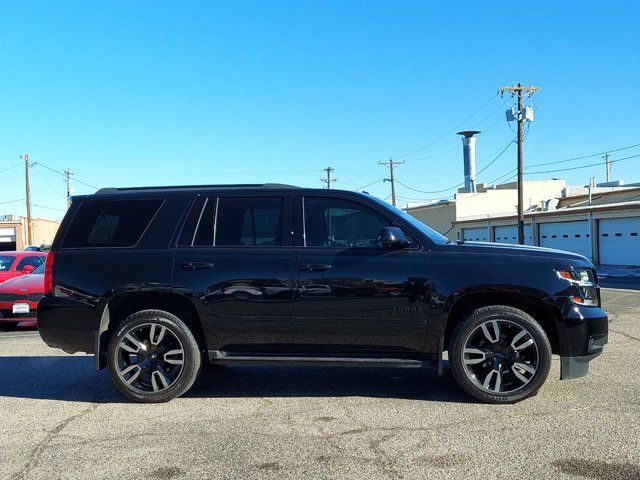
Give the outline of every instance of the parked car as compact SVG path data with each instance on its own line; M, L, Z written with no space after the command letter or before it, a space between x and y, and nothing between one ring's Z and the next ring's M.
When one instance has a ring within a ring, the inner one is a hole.
M553 352L561 356L561 379L585 376L590 360L600 354L607 341L608 321L601 307L595 266L581 255L543 248L451 241L405 213L368 194L267 184L259 185L101 189L95 195L74 197L46 259L45 296L38 305L39 332L46 343L69 352L94 353L96 369L106 368L121 393L138 402L162 402L181 395L192 386L203 363L226 365L265 363L282 365L303 364L417 367L434 361L439 375L443 372L445 350L454 379L470 395L485 402L510 403L535 395L547 377Z
M17 251L9 252L5 251L0 253L0 283L15 277L32 273L37 268L44 263L46 257L46 253L30 251Z
M19 326L26 327L36 327L37 307L39 301L44 295L44 264L42 264L30 274L25 275L7 280L0 284L0 325L6 329L11 329Z

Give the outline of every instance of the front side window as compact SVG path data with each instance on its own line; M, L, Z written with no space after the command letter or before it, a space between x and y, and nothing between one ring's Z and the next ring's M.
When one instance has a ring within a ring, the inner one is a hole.
M21 259L19 263L16 268L16 270L21 271L25 266L30 265L34 267L34 268L38 268L44 261L44 256L29 256Z
M304 198L304 205L305 245L309 247L367 248L381 248L379 241L381 228L393 226L393 224L373 210L363 205L349 200L326 198Z

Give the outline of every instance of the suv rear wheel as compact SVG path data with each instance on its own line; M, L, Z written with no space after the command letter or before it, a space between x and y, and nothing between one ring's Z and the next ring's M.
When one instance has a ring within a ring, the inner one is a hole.
M154 310L143 310L129 316L117 326L108 346L108 368L111 379L119 390L126 396L135 401L145 403L155 403L168 401L185 393L195 382L201 367L201 354L196 340L192 332L186 324L174 315L164 311Z
M549 341L543 329L535 319L521 310L507 306L490 306L477 309L460 322L454 331L449 349L449 358L453 375L460 387L476 399L491 403L513 403L535 395L545 381L551 365L551 349Z

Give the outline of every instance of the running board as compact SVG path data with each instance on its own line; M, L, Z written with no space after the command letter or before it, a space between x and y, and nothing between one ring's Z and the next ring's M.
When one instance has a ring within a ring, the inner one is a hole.
M283 356L255 356L228 354L219 350L208 350L210 363L226 365L267 365L290 366L299 365L318 366L351 366L374 367L411 368L420 368L426 365L431 365L431 362L411 359L377 358L349 357L317 357Z

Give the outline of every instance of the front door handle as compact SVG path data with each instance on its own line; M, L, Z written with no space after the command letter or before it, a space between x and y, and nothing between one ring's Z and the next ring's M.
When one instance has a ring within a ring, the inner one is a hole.
M299 270L302 271L310 272L325 271L332 269L332 265L326 264L302 264L299 266Z
M214 264L213 263L201 262L184 262L182 265L182 269L185 270L191 271L200 270L210 269L214 268Z

